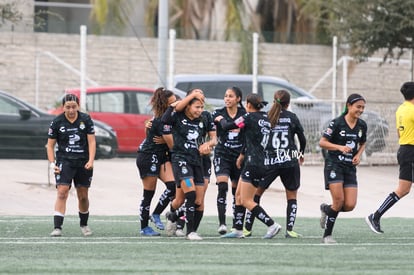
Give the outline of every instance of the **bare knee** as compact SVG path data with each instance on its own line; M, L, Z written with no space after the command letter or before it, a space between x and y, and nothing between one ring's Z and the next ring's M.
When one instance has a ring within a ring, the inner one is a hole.
M70 193L66 190L58 190L57 194L57 198L58 200L62 200L66 201L68 197L68 193Z
M341 210L343 211L341 212L347 212L352 211L355 207L355 205L350 205L344 204Z

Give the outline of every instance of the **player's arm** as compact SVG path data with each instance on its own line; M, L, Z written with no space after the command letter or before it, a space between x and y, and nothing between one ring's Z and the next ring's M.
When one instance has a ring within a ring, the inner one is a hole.
M60 171L58 167L58 166L55 165L55 151L56 139L50 138L48 138L47 145L46 144L47 156L48 160L50 164L50 169L54 171L55 174L58 174Z
M88 141L89 159L87 163L85 165L85 169L87 169L89 170L93 168L93 163L95 158L96 152L96 141L95 134L88 134L87 137Z

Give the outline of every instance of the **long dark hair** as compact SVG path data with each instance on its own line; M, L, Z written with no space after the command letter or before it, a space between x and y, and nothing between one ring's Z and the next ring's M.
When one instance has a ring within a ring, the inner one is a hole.
M245 109L242 103L243 98L243 94L241 89L239 87L233 86L228 88L227 89L227 90L231 90L235 93L236 97L236 98L240 98L239 105L241 108Z
M168 107L168 99L175 94L173 92L162 87L158 87L160 88L157 88L152 97L150 103L152 105L152 109L155 117L161 117L167 109Z
M275 92L274 97L273 105L272 106L268 113L268 117L272 128L277 124L279 119L282 108L285 109L289 106L290 102L290 94L288 91L284 90L279 90Z

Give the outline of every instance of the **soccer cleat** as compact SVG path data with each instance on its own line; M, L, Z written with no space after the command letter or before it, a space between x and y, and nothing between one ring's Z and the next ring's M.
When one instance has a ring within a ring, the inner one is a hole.
M365 220L369 227L372 231L378 234L380 234L385 233L381 230L380 226L380 222L378 219L378 221L374 219L374 216L375 215L371 214L365 218Z
M302 235L294 231L286 231L285 237L288 238L301 238L302 236Z
M148 226L144 228L140 231L140 234L143 236L160 236L160 233L155 231L149 226Z
M192 232L190 233L186 236L187 241L188 240L197 241L202 240L202 237L197 234L199 233L194 232Z
M221 236L221 238L244 238L243 231L241 230L232 230L232 231L228 233Z
M82 233L84 236L88 236L92 235L92 230L88 227L90 226L81 226L80 228Z
M160 230L164 230L164 224L162 222L159 214L153 214L150 219L151 219L151 221L155 224L156 228Z
M223 235L227 233L227 228L225 224L221 224L218 229L219 230L217 230L220 235Z
M267 233L261 238L266 239L270 239L274 237L275 235L279 233L282 227L282 226L276 223L272 224L274 225L268 227L268 229Z
M322 242L322 243L327 244L336 244L337 242L333 239L332 235L327 235L329 236L323 237Z
M328 204L324 203L323 202L320 206L321 216L320 221L320 225L322 229L326 229L326 225L327 215L324 209L325 209L325 207L329 206Z
M252 235L252 231L247 230L244 226L243 231L244 238L245 237L251 237Z
M54 237L58 237L62 236L62 229L56 228L50 233L50 236Z
M179 218L175 212L169 211L165 214L167 220L169 220L175 223L178 219Z
M177 223L176 225L177 216L174 212L170 212L170 211L166 213L166 216L167 220L165 228L166 232L166 235L169 237L174 236L177 229Z
M184 229L177 229L175 232L175 236L180 237L185 237L186 236L183 230Z

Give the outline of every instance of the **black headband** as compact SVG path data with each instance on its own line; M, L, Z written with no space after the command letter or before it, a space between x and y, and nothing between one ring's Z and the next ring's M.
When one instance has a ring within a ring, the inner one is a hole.
M360 97L356 97L356 98L350 100L348 103L352 105L354 103L357 101L362 100L365 102L367 101L361 96Z

